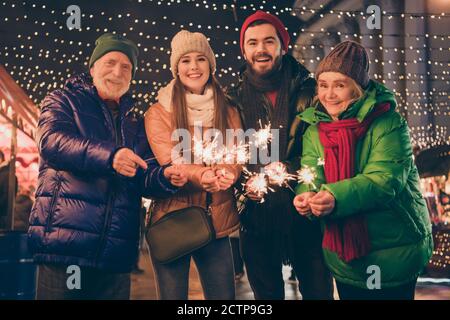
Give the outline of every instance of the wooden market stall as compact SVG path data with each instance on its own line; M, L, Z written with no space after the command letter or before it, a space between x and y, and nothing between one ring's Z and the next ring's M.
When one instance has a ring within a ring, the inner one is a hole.
M3 229L13 229L15 194L17 189L15 176L22 188L33 188L36 184L38 168L38 153L34 138L36 128L38 119L38 109L25 92L15 81L3 66L0 64L0 148L9 160L8 199L8 207Z

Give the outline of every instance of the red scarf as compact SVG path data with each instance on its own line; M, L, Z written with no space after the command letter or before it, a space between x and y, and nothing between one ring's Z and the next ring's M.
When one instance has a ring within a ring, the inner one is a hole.
M332 183L346 179L351 178L355 175L355 158L356 146L359 139L364 136L373 120L390 109L390 103L385 103L375 107L375 110L360 123L356 118L347 119L329 123L321 122L318 125L319 135L320 141L324 148L325 163L324 167L326 182ZM326 222L326 226L322 246L327 249L338 254L339 258L348 263L353 260L364 256L368 254L370 250L370 243L366 219L364 215L360 214L356 215L334 221L330 219Z

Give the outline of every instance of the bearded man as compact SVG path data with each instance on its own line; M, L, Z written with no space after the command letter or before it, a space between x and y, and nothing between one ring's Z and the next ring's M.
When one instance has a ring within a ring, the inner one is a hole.
M280 157L268 166L278 165L280 161L292 173L299 169L300 161L302 136L307 126L296 116L310 105L315 92L316 83L307 69L288 54L289 35L283 23L276 17L262 11L258 11L246 19L240 31L240 44L242 53L246 63L241 69L239 83L228 90L227 95L230 103L238 107L244 128L257 130L271 122L272 129L278 130L278 145L274 146ZM299 288L303 299L333 299L333 288L331 276L324 263L321 247L322 236L319 224L297 214L292 202L295 193L286 188L276 188L276 192L269 192L262 203L260 193L247 191L246 207L241 215L241 247L249 281L256 299L284 299L285 295L282 265L288 263L292 265L299 280ZM259 172L263 164L257 163L249 166L249 170Z

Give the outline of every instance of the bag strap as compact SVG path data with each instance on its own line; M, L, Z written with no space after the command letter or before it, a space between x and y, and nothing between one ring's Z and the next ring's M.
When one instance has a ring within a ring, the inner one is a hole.
M156 205L156 201L155 199L151 199L151 204L149 208L146 213L145 222L145 226L147 230L150 226L151 224L151 221L154 209ZM162 166L161 166L163 171L168 167L172 165L172 161Z
M148 229L150 227L152 215L153 215L153 211L156 204L155 200L153 199L151 199L151 203L146 213L144 224L145 229Z
M210 192L206 192L206 210L210 213L211 211L211 207L210 209L212 202L212 194Z

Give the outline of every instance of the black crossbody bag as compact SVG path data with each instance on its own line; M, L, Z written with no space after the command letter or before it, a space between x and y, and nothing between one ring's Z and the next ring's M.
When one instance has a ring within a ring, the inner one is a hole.
M172 262L206 245L215 239L215 230L212 223L211 212L211 206L212 198L210 193L207 193L206 200L206 208L195 206L190 207L169 212L153 224L151 224L151 216L152 212L150 212L149 223L146 234L146 238L153 258L158 262L164 264Z

